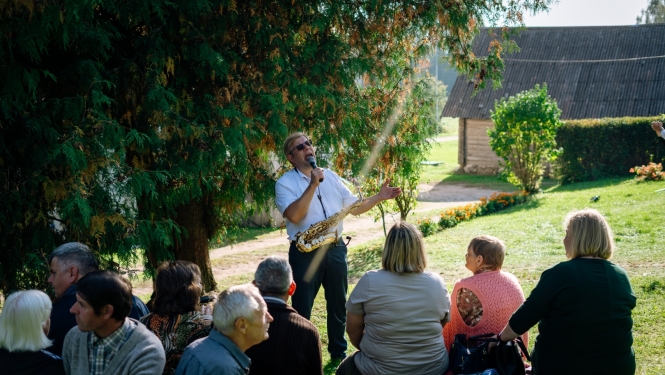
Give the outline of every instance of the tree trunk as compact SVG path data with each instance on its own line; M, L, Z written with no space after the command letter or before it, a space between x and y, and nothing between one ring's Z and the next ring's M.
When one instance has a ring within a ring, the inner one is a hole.
M198 265L201 271L202 283L205 291L210 291L216 289L217 285L214 279L210 261L208 244L212 234L208 225L206 201L204 198L199 201L193 201L176 208L176 223L182 227L186 232L181 235L181 241L176 243L173 249L175 259L189 261Z

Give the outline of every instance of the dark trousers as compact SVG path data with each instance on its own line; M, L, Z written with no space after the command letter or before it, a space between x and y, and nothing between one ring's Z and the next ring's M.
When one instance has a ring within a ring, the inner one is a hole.
M345 308L348 285L347 248L341 240L336 246L327 245L308 253L300 252L292 241L289 251L289 262L293 270L293 274L297 289L292 297L292 307L303 317L310 319L311 313L315 298L321 286L324 286L327 314L328 350L332 357L344 357L347 347L347 343L345 339L346 310ZM308 273L310 266L315 267ZM308 281L304 277L308 275Z
M362 375L360 371L357 367L355 363L355 357L360 351L356 351L350 356L343 360L338 367L335 374L338 375Z

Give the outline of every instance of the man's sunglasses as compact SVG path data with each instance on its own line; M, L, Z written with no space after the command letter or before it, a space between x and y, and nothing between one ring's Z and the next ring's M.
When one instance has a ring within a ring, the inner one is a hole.
M306 145L308 147L313 147L310 139L308 139L304 142L299 144L292 148L290 152L288 153L290 154L295 150L301 151L305 149Z

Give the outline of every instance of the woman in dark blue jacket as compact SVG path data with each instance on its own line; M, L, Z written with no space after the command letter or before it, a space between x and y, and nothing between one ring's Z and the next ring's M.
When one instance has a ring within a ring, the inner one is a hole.
M612 232L603 216L597 210L587 209L570 213L565 220L566 235L563 241L568 261L560 263L543 272L537 285L521 307L514 313L506 327L497 337L503 341L511 340L538 323L539 334L536 338L532 358L535 375L575 374L631 375L635 373L635 357L632 345L632 311L637 302L626 273L622 268L608 260L612 255L614 248Z

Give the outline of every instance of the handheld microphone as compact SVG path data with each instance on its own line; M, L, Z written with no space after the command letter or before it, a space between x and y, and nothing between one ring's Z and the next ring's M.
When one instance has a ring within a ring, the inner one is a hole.
M314 157L313 156L309 156L305 159L308 161L312 168L316 169L317 167L316 161ZM319 182L322 182L323 180L323 178L321 178L320 177Z

